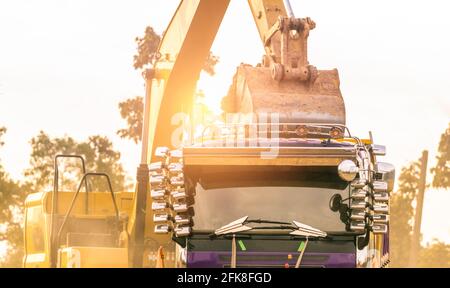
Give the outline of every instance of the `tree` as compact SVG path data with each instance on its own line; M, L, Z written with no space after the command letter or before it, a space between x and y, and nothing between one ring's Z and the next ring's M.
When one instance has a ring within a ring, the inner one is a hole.
M11 180L0 162L0 242L6 243L7 247L7 254L5 258L0 260L0 267L20 267L23 253L22 222L21 218L25 196L24 192L24 188L20 186L17 182ZM6 132L6 128L0 127L0 147L4 145L4 143L1 139Z
M120 113L122 118L126 120L128 128L118 130L117 133L121 138L127 138L133 140L137 144L141 139L142 128L143 122L143 98L139 96L129 99L120 103L119 102L119 107Z
M146 27L144 36L142 38L136 37L135 41L137 45L137 55L134 55L134 63L133 65L136 70L145 68L147 65L152 64L154 55L158 48L161 38L154 30L151 26Z
M51 190L52 184L51 186L54 169L54 157L58 154L76 154L76 144L73 138L69 137L50 139L50 137L42 131L36 136L32 138L30 142L32 149L30 157L30 168L26 169L24 174L27 182L31 185L32 192L47 191Z
M25 197L23 188L16 182L10 179L6 172L1 167L0 174L0 242L6 241L7 249L7 254L5 259L0 259L0 267L20 267L23 253L22 215L24 200Z
M435 239L432 243L421 249L419 256L418 267L421 268L450 268L450 245L448 245Z
M6 131L6 127L0 127L0 146L1 148L4 144L4 143L1 139L4 134L5 134L7 130Z
M120 161L121 154L113 149L112 142L105 136L90 136L87 142L79 144L80 154L85 156L87 170L106 173L110 176L111 183L114 191L124 191L127 187L125 180L125 172ZM93 188L97 187L97 190L103 191L107 191L107 187L105 185L104 179L98 179L92 184Z
M418 191L420 172L420 162L415 161L408 166L403 168L398 179L399 183L399 188L391 194L391 202L390 241L390 249L392 265L394 267L407 267L409 259L409 252L411 248L413 225L414 209L413 204L416 198Z
M415 203L418 192L420 175L420 161L416 161L403 168L398 179L400 188L391 195L391 239L391 258L393 267L407 267L410 255L413 227L413 220L415 212ZM442 135L438 149L437 163L436 167L431 170L434 175L433 186L437 188L450 188L450 126ZM450 267L450 246L436 240L433 243L421 248L419 252L418 267Z
M438 148L438 153L436 166L430 170L434 175L432 185L435 188L441 188L448 189L450 186L450 122L448 127L441 136L440 142ZM443 267L450 268L450 246L435 239L434 241L421 249L419 256L418 267L422 267L441 268Z
M436 188L450 188L450 122L448 127L444 132L441 137L438 149L437 163L435 167L431 171L434 175L432 186Z
M26 178L31 187L32 191L48 191L52 189L54 166L54 157L58 154L75 154L83 156L86 162L86 168L87 172L102 172L107 173L110 177L114 191L124 190L125 186L125 173L120 162L120 153L114 150L111 142L107 137L99 136L90 136L86 142L77 142L72 138L67 136L60 138L51 138L41 130L40 133L30 141L32 148L30 163L30 167L25 172ZM60 172L60 185L61 189L66 189L75 190L81 176L80 171L80 164L72 161L61 161L61 170L66 171L62 176ZM103 179L94 179L91 186L96 190L101 190L105 191L107 187Z
M209 54L207 58L203 67L203 71L204 71L211 76L214 76L215 74L215 67L218 63L220 59L219 57L212 54L212 52L209 52Z

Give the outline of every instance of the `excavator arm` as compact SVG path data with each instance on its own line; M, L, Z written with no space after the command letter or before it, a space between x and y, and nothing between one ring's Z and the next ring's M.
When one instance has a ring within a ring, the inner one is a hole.
M300 19L295 17L288 0L259 0L261 1L248 0L249 5L262 42L264 46L266 54L263 60L263 65L271 68L273 79L279 81L289 78L295 78L301 81L305 81L309 80L313 82L317 76L317 72L315 67L309 65L307 51L307 40L309 35L309 31L315 28L315 23L309 18Z

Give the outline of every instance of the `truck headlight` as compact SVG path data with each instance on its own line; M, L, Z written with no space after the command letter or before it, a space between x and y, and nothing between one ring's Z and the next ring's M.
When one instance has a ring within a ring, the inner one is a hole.
M338 174L342 180L349 182L353 181L356 177L359 170L355 163L353 161L349 160L344 160L339 164L338 169Z

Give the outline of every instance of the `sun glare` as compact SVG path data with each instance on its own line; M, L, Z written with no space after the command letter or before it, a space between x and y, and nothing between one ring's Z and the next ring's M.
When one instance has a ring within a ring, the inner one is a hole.
M0 241L0 261L3 261L5 256L7 255L8 245L6 241Z
M203 71L197 85L197 90L202 92L204 95L203 103L213 112L218 115L222 112L221 105L221 101L224 96L226 96L228 89L231 84L233 75L228 71L224 69L219 69L214 76L209 75Z

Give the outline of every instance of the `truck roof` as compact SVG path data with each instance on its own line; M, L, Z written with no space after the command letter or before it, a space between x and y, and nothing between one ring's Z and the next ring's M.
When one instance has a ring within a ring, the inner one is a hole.
M356 154L355 144L348 141L327 140L315 139L290 138L288 139L280 139L276 142L260 141L258 146L248 146L249 142L245 143L234 143L234 147L229 147L222 141L209 141L204 143L183 148L184 166L201 165L230 165L234 166L251 165L258 165L309 166L337 166L342 161L348 159L354 159Z

